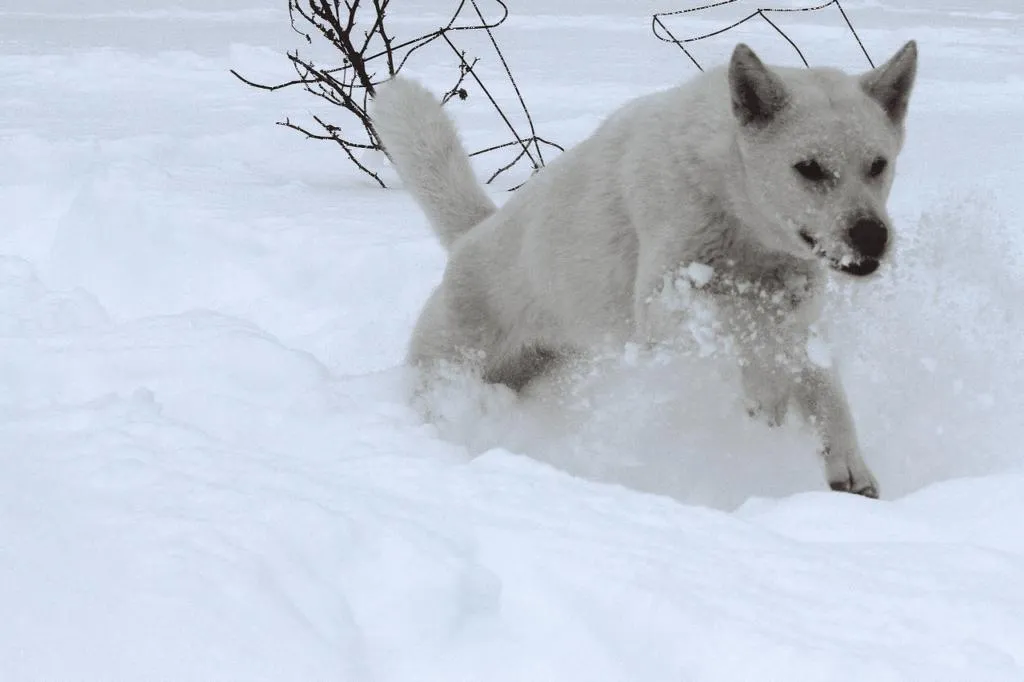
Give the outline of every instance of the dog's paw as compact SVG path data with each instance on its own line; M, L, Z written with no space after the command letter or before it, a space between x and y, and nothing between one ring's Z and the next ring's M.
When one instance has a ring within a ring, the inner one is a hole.
M781 426L785 421L788 411L789 402L788 399L780 399L765 403L760 401L746 400L746 410L749 417L766 425L773 428Z
M830 488L835 491L847 492L874 499L879 498L879 487L876 479L859 456L841 457L835 457L827 449L824 453L827 478Z

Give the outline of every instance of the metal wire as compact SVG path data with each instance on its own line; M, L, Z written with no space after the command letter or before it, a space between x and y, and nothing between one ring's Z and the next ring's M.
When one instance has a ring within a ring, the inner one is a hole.
M676 45L699 70L704 71L703 67L687 47L688 44L698 42L727 32L754 19L762 19L792 47L806 68L810 64L794 40L776 23L769 18L769 13L817 12L834 6L840 14L846 26L855 39L870 66L874 68L875 64L839 0L834 0L809 7L793 8L774 8L770 7L758 8L749 14L727 26L710 32L685 38L678 38L663 20L667 17L697 13L733 4L741 0L721 0L701 6L653 14L651 22L651 30L657 39Z

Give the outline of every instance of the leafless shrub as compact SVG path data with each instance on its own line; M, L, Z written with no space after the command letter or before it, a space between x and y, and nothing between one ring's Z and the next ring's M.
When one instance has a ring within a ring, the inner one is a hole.
M232 74L247 85L270 91L298 87L346 112L346 121L340 124L311 113L315 127L286 118L277 124L297 131L310 139L336 143L356 166L384 188L385 182L359 158L368 150L385 152L368 113L368 105L377 84L399 73L411 56L429 44L440 41L448 46L457 60L453 75L453 84L444 94L442 102L468 98L467 80L472 81L483 93L511 134L512 139L475 151L472 156L510 150L515 155L496 169L488 180L488 184L525 158L535 172L544 166L544 147L562 150L560 146L538 136L524 99L493 33L509 16L505 0L492 0L500 10L499 18L487 21L476 0L460 0L446 23L434 31L408 39L397 39L388 26L391 0L287 0L291 27L310 46L330 46L341 62L327 66L296 48L285 54L296 74L293 80L272 84L258 83L232 70ZM465 31L483 31L514 90L526 121L528 134L521 134L475 71L479 58L468 59L455 43L452 36Z

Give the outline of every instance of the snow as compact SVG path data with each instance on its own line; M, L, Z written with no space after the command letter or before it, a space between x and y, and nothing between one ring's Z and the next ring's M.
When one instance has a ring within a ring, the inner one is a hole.
M700 263L690 263L685 269L687 275L693 283L696 288L701 288L707 285L712 279L714 272L713 267Z
M773 430L746 419L726 372L704 358L668 358L637 347L598 362L568 387L555 380L521 404L501 389L452 380L438 425L424 425L407 399L410 378L400 365L412 323L445 262L422 217L402 189L379 190L332 149L271 124L316 106L302 95L258 93L237 83L228 68L270 81L288 72L281 53L294 45L283 3L271 0L183 0L156 10L120 0L40 0L28 11L0 9L0 617L0 680L325 680L366 681L675 680L1021 680L1024 674L1024 409L1021 149L1024 115L1024 17L1018 0L847 0L844 5L877 61L912 36L921 40L921 71L890 209L897 223L897 260L873 283L838 282L830 301L834 341L827 350L846 382L866 456L883 486L879 502L826 491L810 438L796 424ZM648 34L652 2L519 0L498 34L543 136L571 145L626 99L693 75L688 59ZM860 69L865 64L833 13L785 18L811 62ZM762 27L748 26L695 48L707 64L725 57L736 39L748 40L772 62L794 63L796 56ZM479 97L452 106L471 146L493 140L497 125ZM393 11L406 31L437 24L437 0L409 0ZM447 84L444 52L425 52L409 74ZM723 8L685 29L696 34L750 10ZM502 187L526 179L521 168Z

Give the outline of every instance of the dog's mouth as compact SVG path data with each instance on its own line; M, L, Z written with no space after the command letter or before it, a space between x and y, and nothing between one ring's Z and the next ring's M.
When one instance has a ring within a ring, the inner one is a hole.
M866 276L875 272L880 267L880 260L876 258L862 257L856 260L849 258L837 259L831 256L821 248L817 241L808 231L801 229L799 235L802 241L809 246L813 253L826 261L833 270L858 277Z

